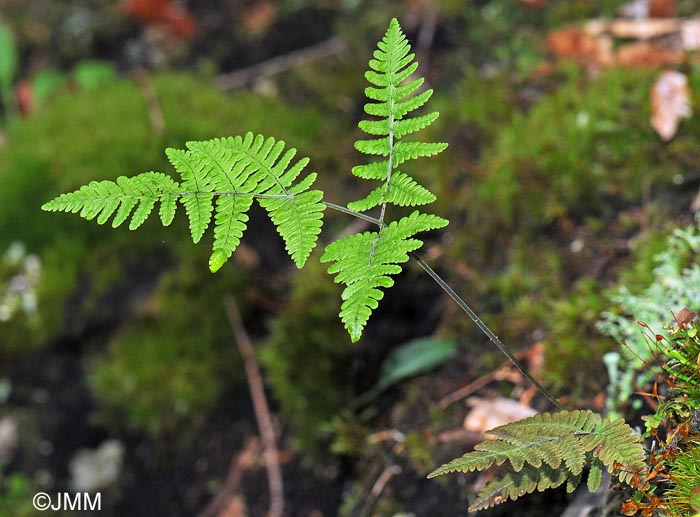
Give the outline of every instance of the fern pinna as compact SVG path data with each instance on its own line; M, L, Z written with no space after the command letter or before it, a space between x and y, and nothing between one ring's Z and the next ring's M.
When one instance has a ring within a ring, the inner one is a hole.
M364 179L380 181L380 185L364 198L349 204L348 208L360 212L379 206L378 231L348 236L329 245L320 261L333 262L328 271L337 274L336 281L346 284L342 295L341 318L353 341L358 340L371 314L383 296L381 289L393 286L391 276L401 272L400 264L409 260L408 253L420 247L423 242L412 237L420 232L443 227L449 223L445 219L416 211L410 215L388 225L384 222L387 204L406 206L424 205L435 201L434 195L396 167L411 159L438 154L448 146L444 143L406 142L401 138L429 126L437 117L439 113L432 113L418 117L407 116L425 104L432 94L430 89L417 93L425 81L421 78L408 81L417 68L411 48L396 19L393 19L383 39L378 45L365 76L372 85L364 90L370 101L364 107L365 112L378 119L360 121L359 126L364 132L376 138L356 141L355 148L364 154L381 156L381 160L353 167L352 174Z
M454 472L470 472L509 462L510 467L502 476L491 481L482 489L469 509L473 511L489 507L509 499L513 500L527 493L558 487L566 483L567 492L571 492L580 484L585 464L590 464L587 483L589 491L594 491L600 486L603 466L624 482L629 482L634 475L645 468L645 455L640 436L620 418L610 420L590 411L562 411L557 413L544 413L493 429L485 433L492 438L476 445L473 451L440 467L430 474L430 478Z
M317 173L310 173L300 181L294 182L308 163L308 158L300 159L290 166L297 151L292 148L284 152L285 142L249 133L241 136L187 143L187 150L167 149L165 153L183 180L179 183L163 173L147 172L131 178L120 177L115 181L94 181L71 193L64 194L42 206L44 210L80 213L86 219L96 219L102 225L116 212L112 222L112 227L119 227L131 214L130 229L137 229L147 218L157 202L161 203L159 213L163 225L168 226L174 218L178 200L183 204L188 218L193 242L199 243L215 212L213 250L209 263L212 273L220 269L238 245L248 219L247 213L254 199L266 210L285 242L286 249L297 266L302 267L315 245L321 228L324 205L321 201L323 194L320 190L310 190Z
M130 218L129 227L132 231L142 225L158 202L161 222L166 226L172 222L179 202L184 206L193 242L198 243L213 220L214 236L209 265L212 273L221 268L239 244L248 220L247 213L255 201L267 211L295 264L301 268L316 245L325 207L329 206L375 222L380 230L346 237L328 246L321 260L334 262L328 270L337 274L336 281L345 283L341 317L353 341L358 340L371 313L382 297L381 289L393 285L392 275L398 274L409 253L421 246L422 242L414 237L417 233L446 226L447 221L436 216L417 212L389 224L385 223L386 205L390 203L402 206L422 205L436 200L434 195L396 167L413 158L438 154L447 144L400 141L402 137L417 132L437 119L437 112L415 118L407 115L422 106L432 94L432 89L417 93L424 79L409 80L418 66L397 21L393 19L365 77L375 86L366 89L366 96L374 101L365 105L365 112L380 119L361 121L360 128L377 138L357 141L356 146L362 153L382 156L384 160L353 168L353 173L362 178L379 180L382 184L362 200L351 203L347 209L323 201L323 191L311 189L317 173L311 173L296 182L309 160L303 157L294 162L296 149L285 149L285 142L250 133L240 136L187 143L185 150L167 149L166 154L180 176L180 182L160 172L146 172L130 178L121 176L115 181L94 181L73 192L64 194L43 205L43 210L73 212L104 225L112 216L112 227L118 227ZM379 219L360 213L381 206Z

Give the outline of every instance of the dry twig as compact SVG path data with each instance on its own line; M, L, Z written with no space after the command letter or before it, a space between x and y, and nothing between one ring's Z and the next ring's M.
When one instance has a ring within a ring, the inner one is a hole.
M381 473L375 482L366 501L361 513L363 517L370 514L378 498L391 478L401 473L403 469L398 465L391 465Z
M346 44L338 35L315 45L279 56L246 68L241 69L218 77L216 81L217 86L223 90L233 90L244 86L252 82L269 77L310 62L341 53L346 49Z
M149 74L145 69L139 68L133 72L134 79L139 86L146 103L148 113L152 128L155 134L160 136L165 132L165 123L164 118L157 95Z
M254 353L252 343L243 325L238 307L233 296L226 296L223 301L227 317L235 338L240 353L243 358L245 371L248 382L254 409L263 444L264 454L270 493L269 517L282 517L284 510L284 498L283 483L278 452L273 424L264 391L264 387L261 374Z
M248 439L242 451L238 453L232 458L227 476L222 486L217 494L207 506L199 515L199 517L215 517L220 515L231 502L235 499L235 495L238 490L245 471L251 468L256 463L255 458L259 455L261 447L260 441L256 437Z

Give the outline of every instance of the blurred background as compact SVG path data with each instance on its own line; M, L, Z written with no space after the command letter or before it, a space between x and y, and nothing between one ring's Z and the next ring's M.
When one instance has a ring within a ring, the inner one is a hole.
M488 473L425 479L430 470L472 448L485 429L550 408L416 265L409 265L382 301L359 343L352 345L339 320L340 292L314 253L304 270L295 269L265 214L254 210L243 243L220 273L208 273L211 234L193 246L182 215L166 230L153 218L137 231L103 228L72 215L41 212L43 202L88 182L152 170L173 173L163 150L197 140L255 132L283 139L311 161L327 200L344 205L365 195L369 187L349 174L361 158L353 148L363 116L366 63L392 17L397 17L415 50L422 74L436 93L428 105L442 114L424 139L450 143L438 158L415 162L410 172L439 197L431 211L452 221L447 229L428 236L422 253L566 407L635 412L632 358L619 345L637 339L636 319L660 328L675 310L700 305L700 234L693 222L700 207L700 118L692 112L700 97L700 25L696 2L685 0L493 0L489 1L241 0L0 0L0 517L32 516L34 493L100 492L102 516L265 516L271 503L262 444L242 360L223 306L226 295L235 297L262 373L282 470L285 516L461 516ZM561 515L570 501L564 491L552 491L500 506L481 515ZM327 211L321 242L361 228L345 215ZM91 515L87 512L55 511L59 515Z

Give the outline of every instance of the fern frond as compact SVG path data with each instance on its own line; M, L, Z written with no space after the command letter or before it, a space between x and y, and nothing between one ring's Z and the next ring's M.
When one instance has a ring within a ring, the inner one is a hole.
M382 120L364 120L359 123L360 129L376 138L356 141L355 147L364 154L390 157L385 163L381 162L385 172L373 170L369 175L366 167L355 167L352 173L367 179L377 179L388 181L396 166L409 159L434 155L445 149L447 144L439 143L397 142L404 136L418 131L432 124L439 116L436 112L413 118L405 117L411 112L421 107L428 101L432 94L431 89L415 94L424 83L423 78L417 78L405 84L405 80L414 73L418 66L414 59L414 54L410 53L411 48L396 19L393 20L369 63L370 69L365 75L367 79L373 86L366 88L365 93L370 101L365 104L365 112L369 115L380 117Z
M177 196L170 194L179 188L179 184L166 175L155 172L146 172L131 178L121 176L115 181L94 181L73 192L62 194L53 200L44 204L41 208L46 211L59 211L77 213L83 218L91 220L97 217L98 224L104 224L116 212L112 225L116 228L126 221L134 208L138 207L132 218L129 228L133 230L142 225L158 200L161 204L160 217L165 227L171 223L175 213Z
M353 167L352 173L360 178L381 181L380 185L362 199L348 204L350 210L361 212L380 206L379 231L350 236L329 245L320 260L333 263L327 271L336 275L335 281L346 284L342 297L341 318L354 343L358 340L371 314L383 296L382 288L393 286L392 276L401 272L401 265L408 260L408 254L421 246L422 242L412 237L419 232L446 226L447 221L436 216L414 212L409 216L387 225L384 220L386 205L411 206L424 205L435 201L435 196L405 172L396 170L397 166L410 159L437 154L447 147L445 143L401 142L401 138L427 127L438 118L437 112L415 117L407 116L424 105L432 95L432 90L419 91L425 81L421 77L410 79L418 67L410 46L397 21L393 19L374 53L365 76L371 85L364 90L369 101L364 107L366 113L380 119L360 121L359 128L373 138L357 140L354 147L363 154L381 157L379 161Z
M591 493L596 491L600 486L602 478L603 468L604 466L601 461L597 458L593 458L588 475L587 484L588 489Z
M514 499L525 493L556 486L566 481L568 490L573 490L579 485L585 463L590 462L591 466L588 482L589 489L594 490L600 485L603 466L612 471L618 463L625 467L615 473L623 482L644 466L644 450L640 442L640 437L622 419L604 420L597 414L590 411L564 411L556 413L544 413L516 422L498 427L486 433L493 439L483 441L475 446L473 451L442 466L429 474L429 478L453 472L470 472L509 462L510 468L503 477L489 484L477 498L474 508L483 508L509 498Z
M214 240L209 269L216 271L226 262L240 242L248 220L247 214L255 198L265 208L285 243L286 249L297 266L302 267L315 245L321 228L324 207L321 190L309 190L316 178L314 172L296 181L308 163L307 157L292 163L297 151L292 148L285 150L285 142L248 133L244 137L240 136L199 142L187 142L187 150L167 149L166 154L183 181L179 183L163 173L148 172L130 178L120 177L115 181L92 182L71 193L62 195L42 206L44 210L74 212L87 219L96 218L101 225L114 215L112 226L118 227L131 215L130 229L135 229L147 219L156 202L160 202L160 219L167 226L173 221L178 199L185 206L193 242L198 243L214 218Z
M366 88L365 93L370 101L365 106L366 114L381 118L378 120L362 120L358 127L368 134L377 138L358 140L355 144L356 149L364 154L385 157L389 159L353 168L352 173L364 179L374 179L384 182L384 186L374 191L364 200L348 205L357 210L365 210L388 203L413 206L430 202L424 189L407 189L403 196L390 195L393 175L400 174L393 169L410 159L437 154L448 146L443 143L399 142L402 137L427 127L437 119L438 113L434 112L418 117L405 117L411 112L423 106L433 93L431 89L415 94L424 83L423 78L417 78L403 85L403 82L418 69L411 48L396 19L392 20L370 63L370 70L364 75L373 86ZM407 186L407 179L416 182L409 177L404 175L403 184Z
M358 340L371 313L384 295L380 288L390 288L394 282L390 276L402 272L399 265L408 261L408 253L417 249L422 245L422 241L412 238L415 234L445 226L447 221L435 215L423 214L416 211L410 215L394 222L376 232L367 232L346 237L329 245L320 260L324 262L333 262L328 271L336 274L335 282L347 284L342 296L343 301L340 316L354 343Z

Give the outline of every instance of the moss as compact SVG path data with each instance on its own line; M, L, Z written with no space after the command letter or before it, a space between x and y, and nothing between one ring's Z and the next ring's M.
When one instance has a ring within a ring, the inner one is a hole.
M427 475L433 469L436 462L429 442L424 434L416 432L410 432L406 434L404 445L406 449L406 452L415 470L422 475Z
M600 359L613 345L609 340L602 338L595 328L595 324L606 306L606 300L595 279L583 278L577 282L564 298L552 301L545 305L546 318L545 323L551 329L545 341L545 374L549 382L554 384L556 393L565 393L573 395L576 401L599 391L604 385L604 368Z
M0 515L11 515L15 517L30 517L36 515L37 510L33 506L31 502L31 498L36 492L32 487L32 483L24 476L20 474L12 474L5 477L0 477Z
M329 438L331 418L349 401L352 377L351 360L353 351L346 332L337 316L340 306L339 288L332 281L316 257L312 256L303 270L293 277L287 308L270 323L270 336L260 354L260 358L266 370L266 377L290 422L296 445L313 458L321 459Z
M42 203L60 193L97 179L113 179L119 175L131 175L147 170L173 171L162 150L166 145L182 147L185 141L239 133L241 120L246 119L246 130L273 133L304 149L312 149L320 127L320 119L313 110L296 110L273 100L260 98L250 93L227 96L193 77L185 75L166 75L153 78L167 128L161 137L153 133L142 93L135 83L126 79L119 79L102 88L59 95L34 118L20 121L8 129L6 145L0 151L0 207L0 242L21 241L43 261L43 280L39 288L40 321L31 326L21 322L5 326L0 342L0 355L7 358L38 350L51 339L80 336L91 325L112 321L123 312L124 303L114 303L133 282L130 278L155 277L169 257L193 253L194 246L181 245L189 239L186 226L179 217L173 228L165 230L156 221L149 221L138 231L133 233L124 228L109 231L75 216L50 214L39 209ZM205 256L202 261L203 272L207 264Z
M570 211L595 213L601 209L601 197L613 194L627 200L637 200L641 197L642 177L648 180L672 178L673 169L659 167L659 140L648 126L649 113L648 94L654 75L646 71L610 70L597 79L570 78L558 89L538 102L526 113L516 115L501 133L493 148L486 154L482 176L478 181L477 193L484 203L480 217L498 218L506 226L528 231L550 223Z
M665 502L661 507L661 515L677 517L692 517L700 511L700 443L696 441L690 443L689 447L673 459L670 469L671 479L671 488L664 495Z
M508 344L545 340L548 346L545 377L566 391L577 383L570 372L580 372L580 395L602 387L591 385L591 379L601 378L596 366L601 354L613 346L593 328L599 313L608 307L603 294L605 284L621 272L617 241L640 231L640 205L649 228L664 227L679 200L672 179L685 171L693 156L695 121L687 120L670 146L662 143L649 125L649 88L657 74L641 70L607 70L596 78L586 77L582 71L568 65L558 68L547 84L528 85L535 93L527 103L518 102L521 86L499 73L488 80L494 87L479 89L468 77L452 86L469 106L471 90L482 109L445 104L443 115L451 134L452 153L440 163L439 211L453 222L445 231L445 251L455 288L468 283L466 298ZM473 325L460 315L449 317L442 327L448 335L468 336ZM573 365L590 364L594 375ZM634 275L649 275L641 264ZM697 80L697 72L690 70L690 82ZM652 202L644 201L647 191Z
M234 345L221 300L225 294L238 291L248 280L247 275L235 267L225 268L215 278L202 279L200 261L190 260L164 275L155 293L148 299L140 317L110 343L109 352L95 361L89 373L89 381L98 403L97 420L111 429L120 428L144 430L155 436L173 432L180 438L191 438L201 420L241 378L241 362Z

